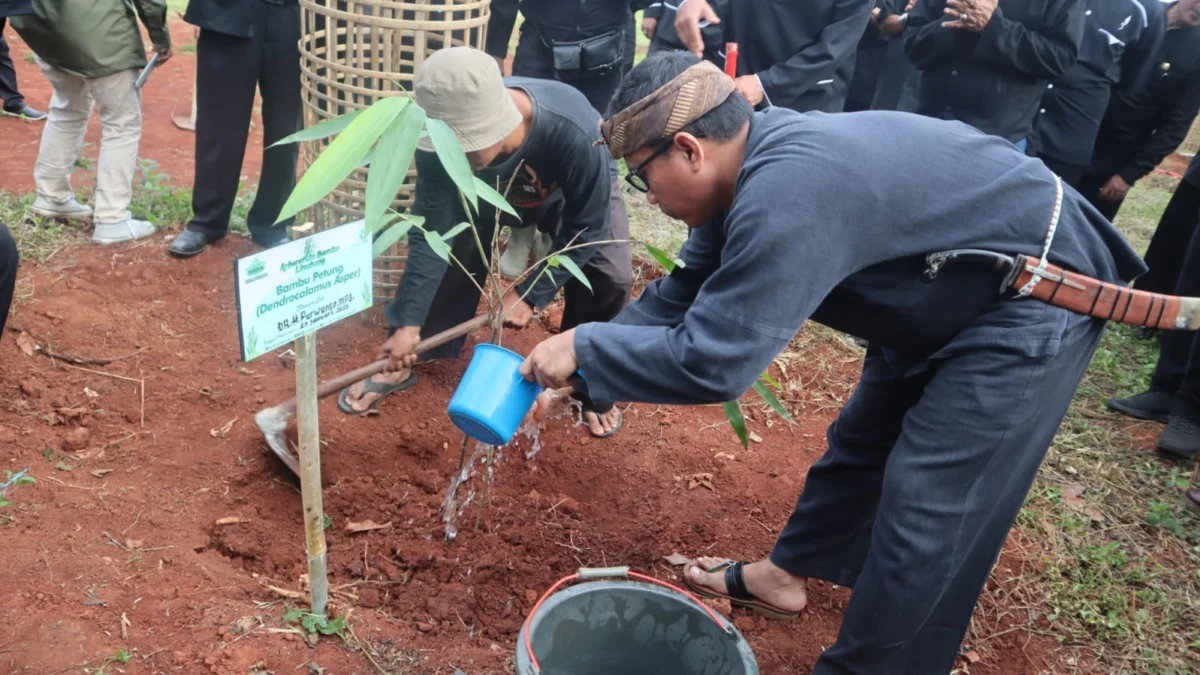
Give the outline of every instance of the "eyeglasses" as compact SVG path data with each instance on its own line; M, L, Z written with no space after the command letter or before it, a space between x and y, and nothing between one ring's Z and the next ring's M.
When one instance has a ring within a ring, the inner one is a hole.
M641 173L651 162L668 151L674 143L673 137L663 142L647 159L635 167L630 168L625 178L626 182L635 189L643 193L649 192L649 184L646 178Z

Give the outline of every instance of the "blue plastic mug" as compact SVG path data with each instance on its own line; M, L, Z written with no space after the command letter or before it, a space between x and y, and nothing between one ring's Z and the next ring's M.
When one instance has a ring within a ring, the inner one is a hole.
M525 358L510 350L490 344L480 344L475 347L473 356L447 409L453 423L471 437L486 444L500 446L509 443L543 389L536 383L525 380L518 371Z

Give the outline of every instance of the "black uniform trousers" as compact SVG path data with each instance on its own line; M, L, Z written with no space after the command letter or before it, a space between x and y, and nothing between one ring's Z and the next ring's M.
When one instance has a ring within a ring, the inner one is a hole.
M817 578L853 588L837 640L817 661L813 675L905 675L950 673L979 595L1101 337L1104 322L1030 299L999 299L928 360L908 359L872 344L868 349L859 385L827 432L828 450L808 472L804 490L769 559L791 574Z
M1174 294L1183 270L1184 261L1200 219L1200 187L1185 178L1181 180L1163 213L1146 252L1145 261L1149 269L1147 273L1134 282L1135 289L1164 294ZM1200 271L1192 268L1191 273L1196 274Z
M1083 176L1088 167L1068 164L1047 156L1038 156L1049 169L1060 177L1063 182L1078 190Z
M565 304L560 330L565 331L583 323L609 321L619 313L629 301L632 283L631 276L632 266L628 217L621 188L614 179L610 201L610 239L624 242L599 245L582 270L592 286L592 291L573 278L563 286ZM488 262L482 258L473 237L461 236L453 239L452 252L470 270L475 281L455 265L449 265L431 303L431 308L421 331L423 337L428 337L470 320L476 316L481 296L475 282L482 286L486 283ZM552 233L560 228L563 201L559 199L546 203L533 214L539 222L526 224L537 226L540 231ZM474 218L482 242L491 242L497 221L492 207L481 202L479 215ZM428 360L457 357L466 342L464 336L425 353L421 359ZM398 317L388 315L389 305L385 313L392 333L402 322ZM456 213L456 221L467 219L464 213Z
M583 93L590 103L601 115L606 115L608 107L622 78L622 67L617 67L603 75L563 80L555 69L552 51L535 25L529 21L524 21L521 26L519 39L512 65L512 75L519 76L564 81Z
M0 16L0 100L5 110L14 110L24 101L24 97L19 93L15 69L10 53L9 47L3 35L7 19Z
M1159 358L1150 386L1150 390L1170 393L1175 397L1171 413L1200 424L1200 336L1191 331L1166 331L1161 335ZM1200 218L1200 210L1194 206L1190 209L1192 234L1188 241L1173 291L1175 295L1200 296L1200 237L1195 234L1197 223ZM1188 185L1188 194L1181 199L1195 204L1200 189L1186 181L1182 181L1176 195ZM1177 239L1181 237L1186 217L1182 212L1178 217L1176 232L1172 233L1172 238ZM1154 239L1160 239L1157 231ZM1149 252L1146 260L1150 262Z
M302 128L302 117L298 42L300 38L300 9L298 3L282 4L261 0L244 0L252 5L253 38L239 38L202 28L197 44L197 105L193 217L187 228L217 240L227 233L231 213L237 195L254 103L256 85L261 92L264 133L262 168L255 199L246 219L253 239L264 246L286 237L284 228L290 221L272 227L295 184L299 148L296 143L269 149L270 145Z
M13 238L5 225L0 222L0 339L4 334L4 328L13 297L19 261L19 254Z

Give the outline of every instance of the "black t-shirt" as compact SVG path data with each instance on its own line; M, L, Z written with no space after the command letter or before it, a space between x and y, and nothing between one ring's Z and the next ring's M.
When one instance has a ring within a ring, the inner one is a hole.
M554 251L572 245L610 239L610 197L617 168L605 147L594 144L599 137L599 115L578 90L561 82L519 77L504 78L507 87L525 92L532 100L533 116L528 134L518 151L476 174L478 178L504 193L526 223L532 222L533 209L550 199L563 199L562 224L553 235ZM436 256L422 237L409 237L409 252L405 272L388 314L401 326L422 326L447 265ZM466 219L456 187L433 152L416 153L417 180L413 213L425 218L424 228L443 233ZM571 277L565 268L557 267L525 297L535 307L544 307ZM596 247L583 247L564 254L582 268L594 253ZM474 222L492 222L496 215L490 206L480 200L480 212ZM525 293L529 280L518 286L517 293ZM536 270L528 279L537 278Z

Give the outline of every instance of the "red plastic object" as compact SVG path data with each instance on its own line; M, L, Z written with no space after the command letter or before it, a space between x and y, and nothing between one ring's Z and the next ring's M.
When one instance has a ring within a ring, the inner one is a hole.
M730 42L725 44L725 73L732 78L737 79L738 44Z

